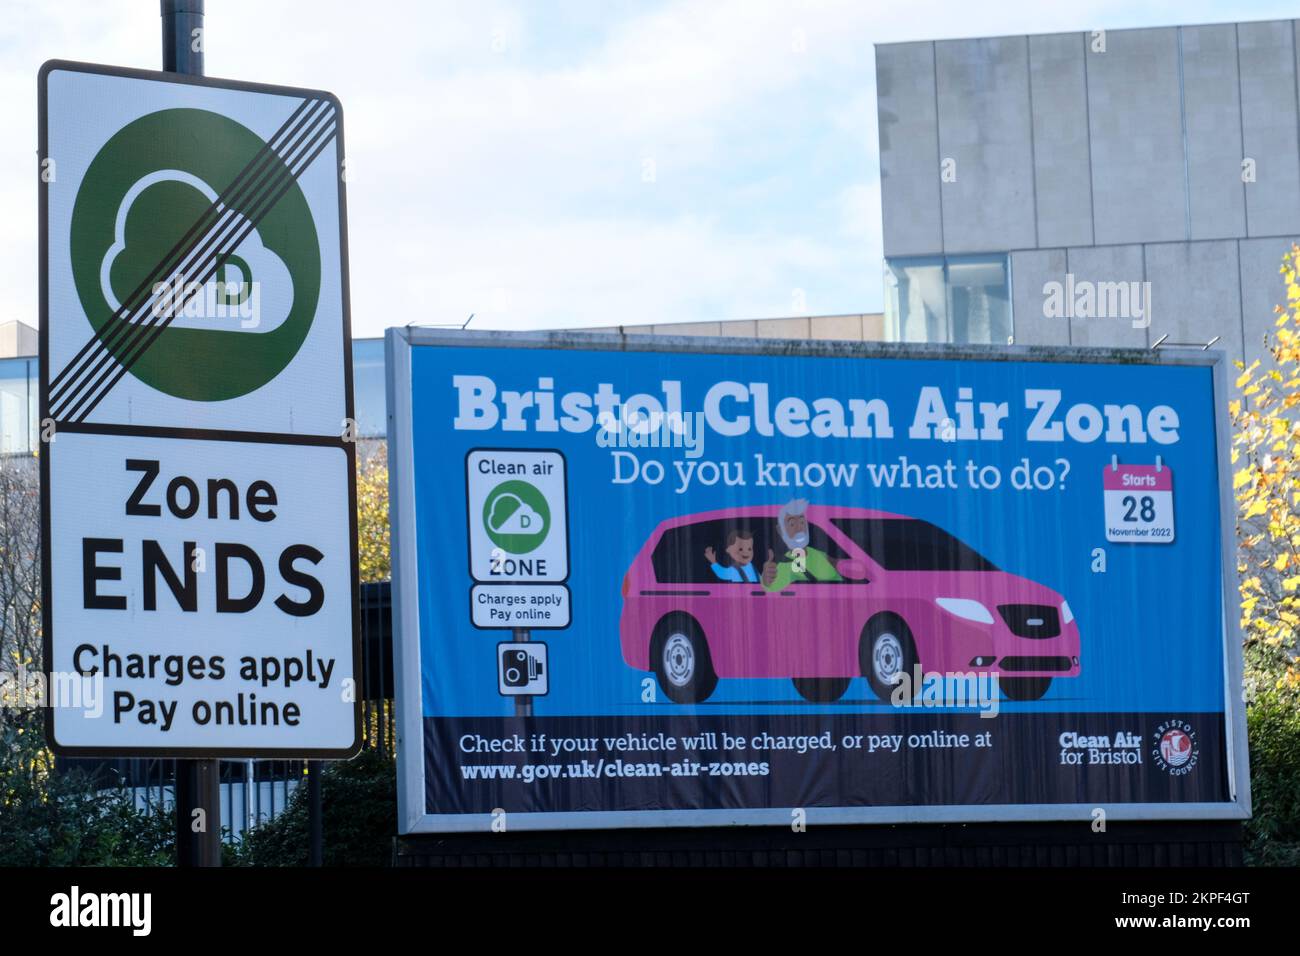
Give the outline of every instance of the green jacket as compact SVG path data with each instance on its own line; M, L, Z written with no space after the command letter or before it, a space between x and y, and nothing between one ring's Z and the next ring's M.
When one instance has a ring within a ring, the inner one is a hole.
M843 580L826 554L815 548L805 547L805 570L799 573L794 570L794 554L790 550L784 555L784 559L778 562L776 576L770 585L764 585L768 590L775 591L784 590L791 582L838 582Z

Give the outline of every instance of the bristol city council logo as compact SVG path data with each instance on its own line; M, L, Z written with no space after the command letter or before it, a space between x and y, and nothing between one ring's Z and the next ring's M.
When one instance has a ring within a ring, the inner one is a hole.
M1154 732L1152 758L1157 767L1173 775L1185 775L1195 768L1198 761L1197 735L1188 722L1176 719L1171 719L1159 725Z

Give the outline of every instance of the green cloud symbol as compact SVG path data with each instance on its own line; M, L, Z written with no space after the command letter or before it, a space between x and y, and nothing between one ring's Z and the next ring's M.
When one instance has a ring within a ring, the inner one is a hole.
M511 493L505 493L495 499L488 517L488 527L495 532L499 532L503 524L507 520L525 504L518 496Z
M491 532L497 534L531 536L543 533L545 529L545 520L533 507L512 492L505 492L493 501L491 510L488 516L488 526Z

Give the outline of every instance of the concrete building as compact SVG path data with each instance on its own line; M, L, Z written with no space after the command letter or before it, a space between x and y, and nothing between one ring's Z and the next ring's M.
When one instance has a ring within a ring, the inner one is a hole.
M0 455L28 454L36 447L39 388L37 355L40 338L36 329L19 320L0 322Z
M1259 358L1264 334L1273 328L1274 306L1286 300L1278 269L1283 255L1300 237L1300 100L1297 62L1300 22L1265 22L886 44L876 47L885 270L885 333L891 340L1134 346L1212 341L1236 358Z
M39 347L39 333L36 329L19 320L11 320L4 322L0 322L0 358L8 358L35 355Z

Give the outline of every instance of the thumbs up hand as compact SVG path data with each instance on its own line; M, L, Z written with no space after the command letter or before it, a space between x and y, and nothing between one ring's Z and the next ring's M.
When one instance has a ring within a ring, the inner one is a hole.
M773 550L769 547L767 558L763 568L762 577L762 584L766 587L770 587L777 575L777 565L775 561L775 555Z

